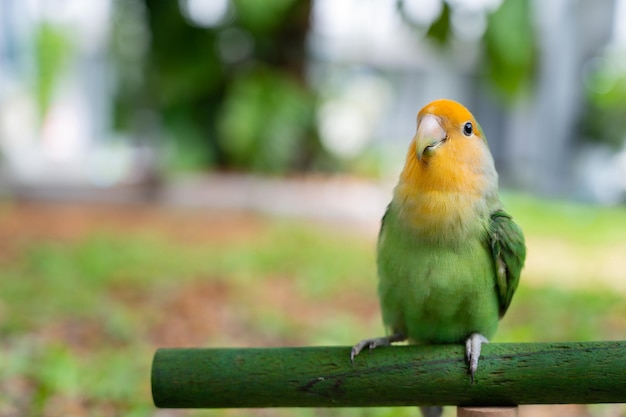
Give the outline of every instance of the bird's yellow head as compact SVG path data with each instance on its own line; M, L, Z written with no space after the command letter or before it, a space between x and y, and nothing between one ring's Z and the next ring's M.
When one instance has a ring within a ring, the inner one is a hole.
M417 116L417 129L408 151L404 168L400 180L404 184L405 192L422 194L430 192L482 194L492 186L497 186L497 177L492 158L482 131L474 116L461 104L452 100L440 99L430 103L420 110Z

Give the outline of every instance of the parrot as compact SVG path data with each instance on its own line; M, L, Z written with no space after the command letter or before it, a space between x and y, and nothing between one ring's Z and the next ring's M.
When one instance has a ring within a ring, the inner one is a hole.
M519 282L526 255L525 239L521 229L503 207L498 195L498 175L483 130L468 109L456 101L440 98L424 106L417 115L417 127L391 200L382 219L377 244L378 293L383 322L388 335L359 341L351 350L351 362L365 347L372 349L404 341L415 344L465 344L465 353L471 384L475 381L482 344L487 343L496 331L499 320L506 313ZM428 416L441 414L441 407L423 407L422 412Z

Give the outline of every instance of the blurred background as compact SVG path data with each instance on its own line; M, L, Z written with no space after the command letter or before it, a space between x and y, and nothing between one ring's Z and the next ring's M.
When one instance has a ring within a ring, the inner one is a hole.
M481 122L496 161L505 204L526 233L529 254L521 285L495 341L619 340L626 337L626 0L180 0L1 0L0 13L0 416L185 416L189 415L414 416L417 409L229 410L198 411L156 410L151 403L148 370L156 347L348 345L383 332L377 304L374 248L378 226L414 131L416 112L430 100L445 97L463 102ZM623 405L522 407L520 415L626 416Z

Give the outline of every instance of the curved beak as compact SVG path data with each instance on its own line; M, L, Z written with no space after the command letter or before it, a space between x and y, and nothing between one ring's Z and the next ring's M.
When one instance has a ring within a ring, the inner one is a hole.
M429 152L440 146L446 140L447 136L445 131L441 125L438 117L431 114L426 114L421 117L418 123L416 134L414 138L416 146L416 151L418 160L421 160L425 153Z

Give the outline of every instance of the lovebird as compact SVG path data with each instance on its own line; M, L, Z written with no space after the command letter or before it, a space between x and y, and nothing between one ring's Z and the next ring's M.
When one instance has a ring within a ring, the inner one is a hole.
M465 343L470 379L474 384L482 344L494 335L500 318L506 313L518 285L526 254L524 233L504 209L498 194L498 177L484 133L473 116L461 103L441 98L428 104L418 112L416 133L410 144L403 169L381 223L377 246L378 292L383 320L388 336L363 340L352 347L351 361L366 347L370 349L406 340L410 343L427 344Z

